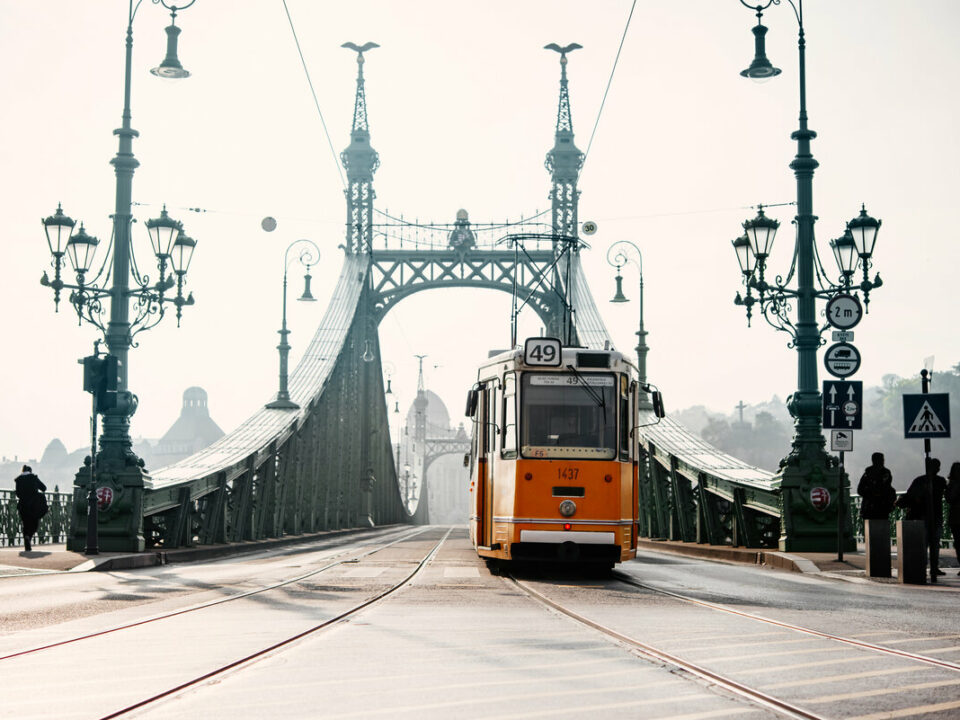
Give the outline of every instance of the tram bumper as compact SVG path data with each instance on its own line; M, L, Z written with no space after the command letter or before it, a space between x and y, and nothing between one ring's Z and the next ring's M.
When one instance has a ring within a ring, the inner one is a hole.
M615 533L600 531L561 531L539 530L520 530L520 541L512 544L510 549L512 558L518 560L531 560L567 562L589 562L612 563L620 560L620 548L616 541Z

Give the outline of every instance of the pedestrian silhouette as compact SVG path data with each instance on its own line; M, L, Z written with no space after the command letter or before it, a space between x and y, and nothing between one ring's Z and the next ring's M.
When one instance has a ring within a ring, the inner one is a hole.
M15 480L15 493L18 499L18 510L22 523L25 551L30 553L32 536L36 533L40 520L48 511L46 499L43 493L47 488L32 471L30 466L24 465L21 473Z
M937 577L944 574L939 568L939 548L943 517L943 500L946 487L946 480L938 475L940 468L940 461L929 457L926 462L926 473L913 480L905 495L897 501L897 506L906 509L906 520L923 520L925 524L925 537L928 548L929 556L930 582L937 583Z
M948 478L950 479L945 492L946 499L949 507L948 521L953 537L955 553L957 554L958 563L960 563L960 462L953 462Z
M890 470L884 466L884 453L876 452L871 455L872 464L866 468L858 484L857 491L861 498L860 514L864 521L874 519L888 519L897 499L896 492L892 485L892 476Z

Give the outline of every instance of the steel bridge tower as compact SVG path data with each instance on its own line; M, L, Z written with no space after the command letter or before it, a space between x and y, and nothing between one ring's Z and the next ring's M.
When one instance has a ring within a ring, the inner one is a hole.
M373 201L376 196L373 187L373 176L380 164L378 153L371 147L363 76L364 52L380 46L376 43L368 42L361 46L348 42L340 46L356 51L358 68L354 111L353 115L350 145L339 155L347 174L348 185L345 191L347 201L346 250L351 253L372 252L372 241Z

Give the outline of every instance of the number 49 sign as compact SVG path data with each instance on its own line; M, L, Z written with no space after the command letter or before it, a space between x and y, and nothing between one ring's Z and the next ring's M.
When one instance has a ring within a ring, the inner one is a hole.
M524 350L524 362L526 365L559 367L561 364L561 344L560 340L553 338L538 337L536 338L529 338L525 341Z

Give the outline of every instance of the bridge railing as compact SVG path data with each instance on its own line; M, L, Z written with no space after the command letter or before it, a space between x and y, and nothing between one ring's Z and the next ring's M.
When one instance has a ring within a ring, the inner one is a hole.
M50 510L41 520L34 541L35 545L65 543L69 532L73 500L72 494L60 492L57 486L52 491L44 493ZM23 544L22 526L17 507L17 499L14 490L0 490L0 546L18 546Z

